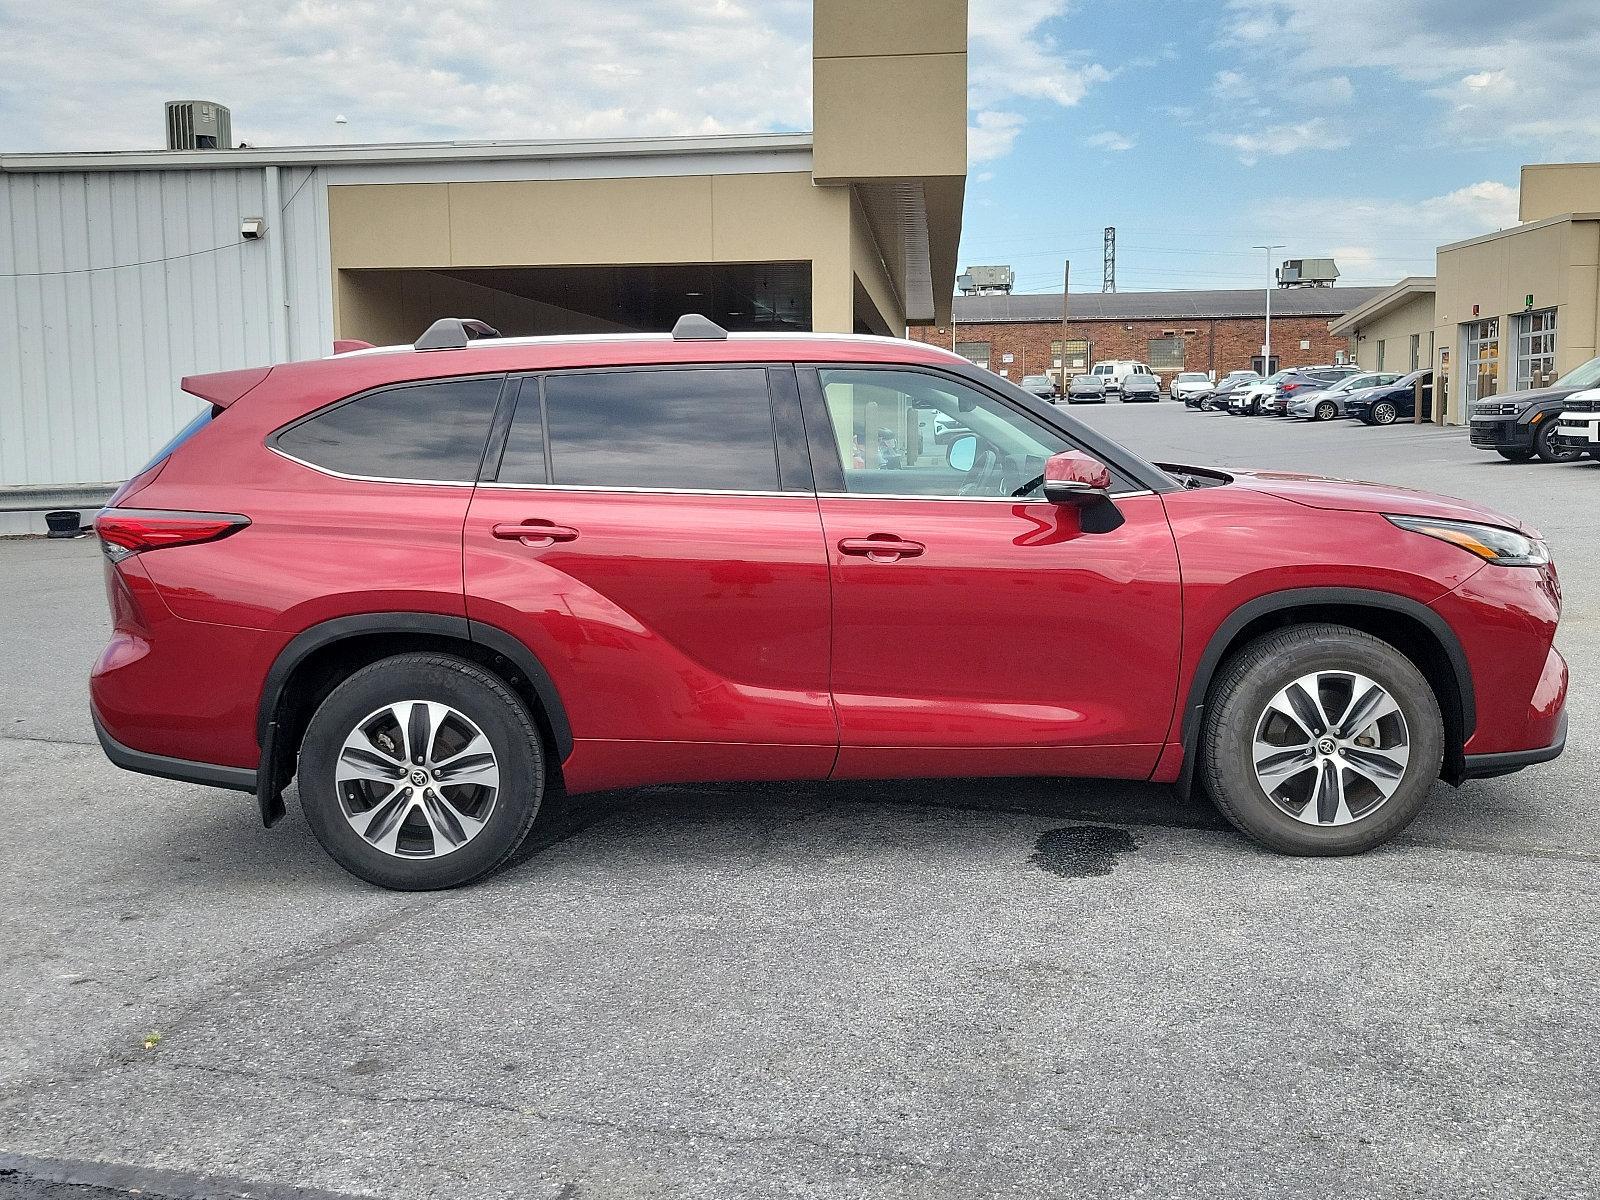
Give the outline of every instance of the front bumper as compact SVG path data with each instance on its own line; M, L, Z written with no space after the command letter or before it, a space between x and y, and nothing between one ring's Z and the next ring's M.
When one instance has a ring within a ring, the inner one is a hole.
M1461 779L1485 779L1508 775L1530 766L1554 760L1564 752L1568 730L1568 716L1564 709L1560 716L1555 739L1550 745L1536 749L1483 754L1465 755Z
M1470 445L1489 451L1507 450L1530 451L1534 448L1534 430L1531 425L1519 423L1518 417L1513 416L1484 418L1474 417L1469 424Z

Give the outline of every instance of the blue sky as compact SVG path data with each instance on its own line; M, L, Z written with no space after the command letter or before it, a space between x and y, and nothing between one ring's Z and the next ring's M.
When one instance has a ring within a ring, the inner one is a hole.
M1103 226L1119 227L1118 284L1124 290L1263 284L1267 259L1252 244L1285 243L1281 257L1335 256L1348 283L1380 283L1431 269L1434 245L1515 223L1517 170L1523 162L1600 158L1600 30L1591 0L971 0L970 179L961 262L1012 264L1023 291L1059 290L1062 257L1072 257L1077 287L1099 288ZM144 148L161 144L161 101L186 95L230 104L236 137L261 145L332 142L339 113L351 141L612 136L808 129L810 5L804 0L272 0L243 5L207 0L0 0L0 151Z

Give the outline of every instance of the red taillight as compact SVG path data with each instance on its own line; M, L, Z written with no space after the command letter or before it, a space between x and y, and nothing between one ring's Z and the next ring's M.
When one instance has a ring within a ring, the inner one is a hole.
M104 551L114 563L133 554L164 547L210 542L232 534L250 523L248 518L237 514L106 508L98 514L94 523Z
M1285 393L1293 391L1304 385L1296 383L1287 383L1282 385L1280 390Z

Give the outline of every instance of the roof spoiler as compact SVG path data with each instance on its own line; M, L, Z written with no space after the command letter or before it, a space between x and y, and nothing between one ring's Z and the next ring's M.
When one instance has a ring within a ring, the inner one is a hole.
M271 366L189 376L182 378L180 385L183 391L200 398L220 409L225 409L248 393L265 380L272 370Z
M468 318L440 318L434 322L414 344L415 350L458 349L466 347L469 341L487 338L499 338L502 334L498 330L482 321Z

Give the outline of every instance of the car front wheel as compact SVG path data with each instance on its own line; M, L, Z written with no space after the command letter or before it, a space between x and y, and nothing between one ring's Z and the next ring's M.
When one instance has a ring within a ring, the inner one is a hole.
M1374 405L1371 411L1371 423L1381 426L1386 426L1394 423L1398 414L1396 406L1390 402L1385 401Z
M303 741L298 768L300 798L311 830L332 857L358 878L403 891L448 888L471 882L500 866L524 840L540 811L546 777L539 733L525 705L499 678L476 664L447 654L415 653L387 658L355 672L335 688L315 711Z
M1353 628L1320 623L1295 626L1256 639L1226 662L1208 696L1200 747L1199 778L1218 808L1236 828L1264 846L1286 854L1313 856L1356 854L1380 845L1405 828L1418 814L1440 772L1445 734L1438 702L1428 682L1410 660L1386 642Z
M1585 453L1584 449L1569 449L1555 445L1553 438L1556 423L1547 421L1535 436L1534 452L1541 461L1547 463L1568 463L1577 461L1584 457Z
M1314 419L1318 421L1325 421L1334 419L1337 414L1337 407L1333 402L1325 401L1317 405L1314 414Z

